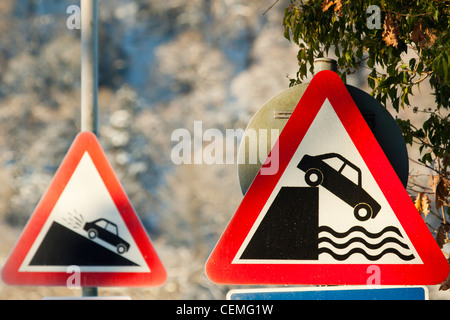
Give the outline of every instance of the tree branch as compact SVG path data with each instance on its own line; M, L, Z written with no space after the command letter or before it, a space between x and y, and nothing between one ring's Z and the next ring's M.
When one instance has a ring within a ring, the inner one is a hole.
M263 16L277 4L279 0L276 0L266 11L262 14Z

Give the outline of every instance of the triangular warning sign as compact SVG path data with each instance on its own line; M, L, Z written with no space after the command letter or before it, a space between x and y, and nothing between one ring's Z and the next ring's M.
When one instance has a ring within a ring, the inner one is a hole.
M449 270L447 262L399 179L338 75L330 71L322 71L313 78L272 149L265 166L276 167L273 162L278 161L278 171L260 170L209 258L206 265L206 273L213 282L232 284L307 284L316 285L361 284L400 285L437 284L445 279Z
M66 286L69 278L76 279L74 272L79 272L79 286L158 286L166 281L166 272L139 219L105 155L95 135L89 132L82 132L77 136L49 187L36 208L2 270L2 278L5 283L16 285L35 285Z

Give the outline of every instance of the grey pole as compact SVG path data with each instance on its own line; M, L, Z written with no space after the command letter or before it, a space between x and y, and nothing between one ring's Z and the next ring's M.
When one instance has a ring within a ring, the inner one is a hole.
M98 295L98 288L96 287L82 287L82 296L85 297L97 297Z
M317 72L325 70L330 70L336 72L337 72L337 61L333 59L329 58L316 58L314 61L314 69L315 73L319 73Z
M81 60L81 75L82 79L81 84L81 131L90 131L97 135L98 133L98 121L97 117L98 109L98 4L97 0L81 0L81 43L82 47Z
M98 136L98 4L97 0L81 0L81 77L81 131L89 131ZM82 287L82 297L93 297L98 296L98 291L97 287Z

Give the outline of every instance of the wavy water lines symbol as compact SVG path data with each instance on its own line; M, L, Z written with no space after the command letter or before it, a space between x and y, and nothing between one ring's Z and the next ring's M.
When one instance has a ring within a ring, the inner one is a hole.
M403 241L403 237L399 229L393 226L389 226L378 232L374 233L370 232L361 226L355 226L344 232L338 232L327 226L321 226L319 229L319 235L321 235L318 240L319 246L319 255L325 253L333 257L335 260L342 261L347 259L354 254L360 254L370 261L377 261L387 254L393 254L405 261L414 260L414 255L409 253L409 246ZM401 252L401 250L407 250L407 254Z

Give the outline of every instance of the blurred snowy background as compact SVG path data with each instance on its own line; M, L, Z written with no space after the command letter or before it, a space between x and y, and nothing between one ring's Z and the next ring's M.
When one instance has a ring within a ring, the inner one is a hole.
M171 141L171 133L178 128L185 128L193 133L194 121L202 121L204 130L215 127L224 133L226 129L244 129L252 116L265 101L289 86L287 74L296 75L296 47L283 38L282 14L289 1L281 1L264 15L274 0L245 1L241 0L178 0L150 1L99 0L99 139L126 192L144 224L155 247L168 272L167 284L159 288L99 288L99 295L127 295L133 298L158 299L224 299L227 288L212 284L204 274L205 261L242 198L236 165L173 165L170 152L176 143ZM0 4L0 199L0 266L4 263L21 231L50 182L80 127L80 30L67 28L67 8L72 5L80 6L80 0L2 0ZM64 288L10 287L0 283L0 298L40 298L47 295L79 296L80 292Z
M216 128L223 132L227 129L244 129L255 112L269 99L289 86L288 76L294 77L297 70L297 48L283 37L282 17L289 0L133 0L99 0L99 78L99 139L126 192L139 215L168 273L167 284L157 288L99 288L99 295L124 295L136 299L223 299L231 287L214 285L204 274L205 262L242 198L236 164L210 165L174 165L170 157L173 146L171 135L175 129L184 128L193 133L194 121L203 121L203 129ZM81 4L75 0L1 0L0 5L0 184L0 267L4 263L25 224L50 182L80 127L80 30L69 30L66 25L68 6ZM0 299L40 299L46 296L80 296L80 290L46 287L10 287L0 282ZM366 81L356 74L351 84L363 87Z

